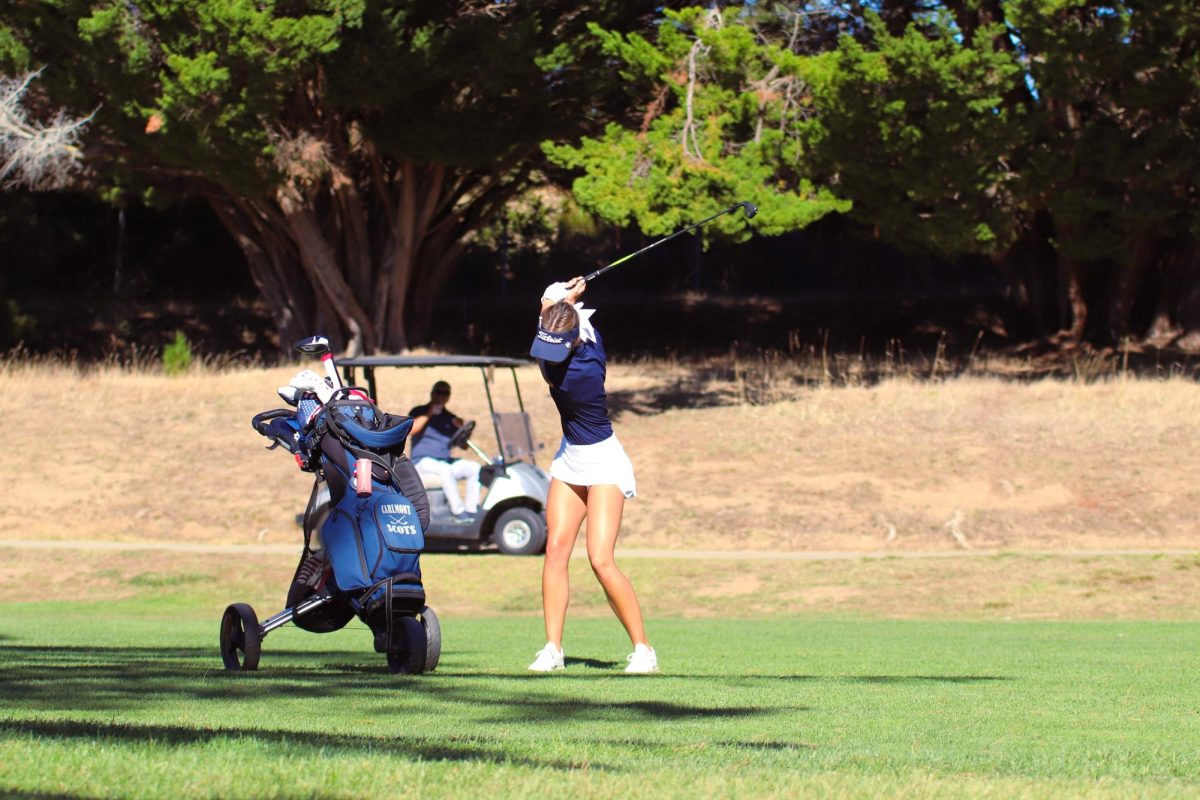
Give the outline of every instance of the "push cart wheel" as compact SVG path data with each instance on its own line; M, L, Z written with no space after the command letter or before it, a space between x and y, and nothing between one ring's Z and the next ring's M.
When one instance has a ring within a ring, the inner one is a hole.
M220 640L221 652L225 668L232 671L252 671L257 669L260 656L262 635L257 616L250 605L242 603L236 603L226 607L221 624Z
M425 606L420 613L420 618L426 637L426 653L424 671L431 672L435 670L440 660L441 642L441 634L440 623L436 614L430 607Z
M540 513L525 507L515 507L509 509L500 515L493 528L493 539L502 553L509 555L535 555L544 551L547 538L546 524Z
M393 674L422 674L426 668L426 655L427 645L425 629L421 622L412 617L403 617L397 620L402 630L402 638L405 649L386 653L389 672Z

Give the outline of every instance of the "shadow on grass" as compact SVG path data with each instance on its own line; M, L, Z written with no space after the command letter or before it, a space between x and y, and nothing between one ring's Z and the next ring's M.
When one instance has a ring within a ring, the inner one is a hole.
M289 699L306 702L317 699L347 697L381 704L388 715L428 711L432 702L471 707L485 722L536 723L549 719L579 721L678 720L764 716L804 709L779 707L684 704L658 699L657 679L633 678L605 671L567 676L572 683L617 680L619 686L650 694L652 699L594 699L557 693L563 686L559 676L443 671L424 676L388 676L382 656L376 668L362 664L363 653L270 651L272 665L260 672L239 673L222 670L213 651L201 648L142 647L72 648L0 645L0 695L19 698L22 709L40 711L113 711L143 709L182 699L221 702L276 702ZM720 681L723 676L678 676L687 680ZM604 660L577 659L594 665L609 666ZM535 691L529 680L545 683Z
M610 669L618 666L620 662L587 658L565 657L564 662L566 666L571 666L578 665L598 669Z
M108 741L180 747L244 738L263 743L282 754L319 757L320 751L421 760L500 763L566 772L578 769L580 764L508 744L514 730L533 732L562 723L580 724L588 741L603 741L609 726L634 726L639 733L628 744L659 749L668 756L688 747L714 747L740 759L755 751L786 754L816 748L803 741L745 739L727 734L759 719L773 727L812 710L785 694L752 704L733 704L723 691L707 702L692 687L726 687L751 693L801 681L815 684L952 685L986 684L1010 679L988 675L928 675L670 674L630 677L608 669L616 663L587 657L571 659L573 665L593 667L549 675L473 671L454 666L425 676L388 675L383 659L367 652L270 650L262 672L234 673L223 670L213 647L64 647L0 644L0 694L11 718L0 722L0 738L29 737L42 741ZM199 704L201 717L219 721L190 726L62 719L80 714L150 714L188 702ZM420 713L458 718L463 730L504 731L494 735L420 735L410 721ZM338 709L350 704L375 723L370 734L339 732ZM704 741L643 741L645 731L691 730ZM280 716L308 729L286 730L258 726ZM590 769L621 772L621 762L599 763L589 760ZM12 720L12 711L42 719ZM312 709L333 710L330 719Z
M290 754L306 755L313 758L326 757L331 749L357 755L387 755L426 761L479 761L569 771L577 770L578 764L557 760L519 757L499 745L432 743L410 737L390 735L378 737L323 733L314 741L312 731L287 731L236 727L215 729L174 726L93 722L36 720L32 721L0 721L0 736L27 735L42 740L102 740L173 746L185 746L222 740L246 738L276 746ZM589 769L613 771L606 765L589 762Z
M1011 680L1003 676L979 675L862 675L860 676L846 676L843 680L860 683L877 684L906 684L939 683L964 684L981 683Z

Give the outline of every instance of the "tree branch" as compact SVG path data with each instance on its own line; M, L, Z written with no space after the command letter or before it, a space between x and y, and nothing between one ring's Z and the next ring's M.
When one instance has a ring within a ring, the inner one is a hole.
M41 73L40 69L19 80L0 77L0 163L0 188L55 189L67 185L80 167L83 158L78 143L83 127L93 119L95 111L82 119L70 120L63 111L59 111L47 126L28 120L22 101L30 85Z

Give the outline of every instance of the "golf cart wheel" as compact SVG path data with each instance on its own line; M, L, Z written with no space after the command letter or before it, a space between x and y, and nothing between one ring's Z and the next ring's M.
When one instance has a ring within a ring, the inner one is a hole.
M426 659L427 643L424 625L413 617L403 617L397 620L403 630L404 650L388 651L387 656L388 669L391 674L422 674L426 669Z
M226 669L232 671L252 671L257 669L261 650L262 633L257 617L251 606L243 603L235 603L227 607L222 618L220 637L221 654Z
M535 555L544 551L547 539L546 523L538 512L526 507L513 507L501 514L494 525L492 538L502 553L509 555Z
M440 660L441 642L441 634L440 623L436 614L430 607L425 606L420 613L419 617L426 636L426 654L424 672L431 672L435 670Z

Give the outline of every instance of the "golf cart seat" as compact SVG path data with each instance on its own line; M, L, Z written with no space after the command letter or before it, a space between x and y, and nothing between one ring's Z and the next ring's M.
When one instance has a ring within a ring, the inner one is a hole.
M517 461L533 456L536 450L533 438L529 414L523 412L493 413L493 420L498 437L502 455L505 462L509 463Z

